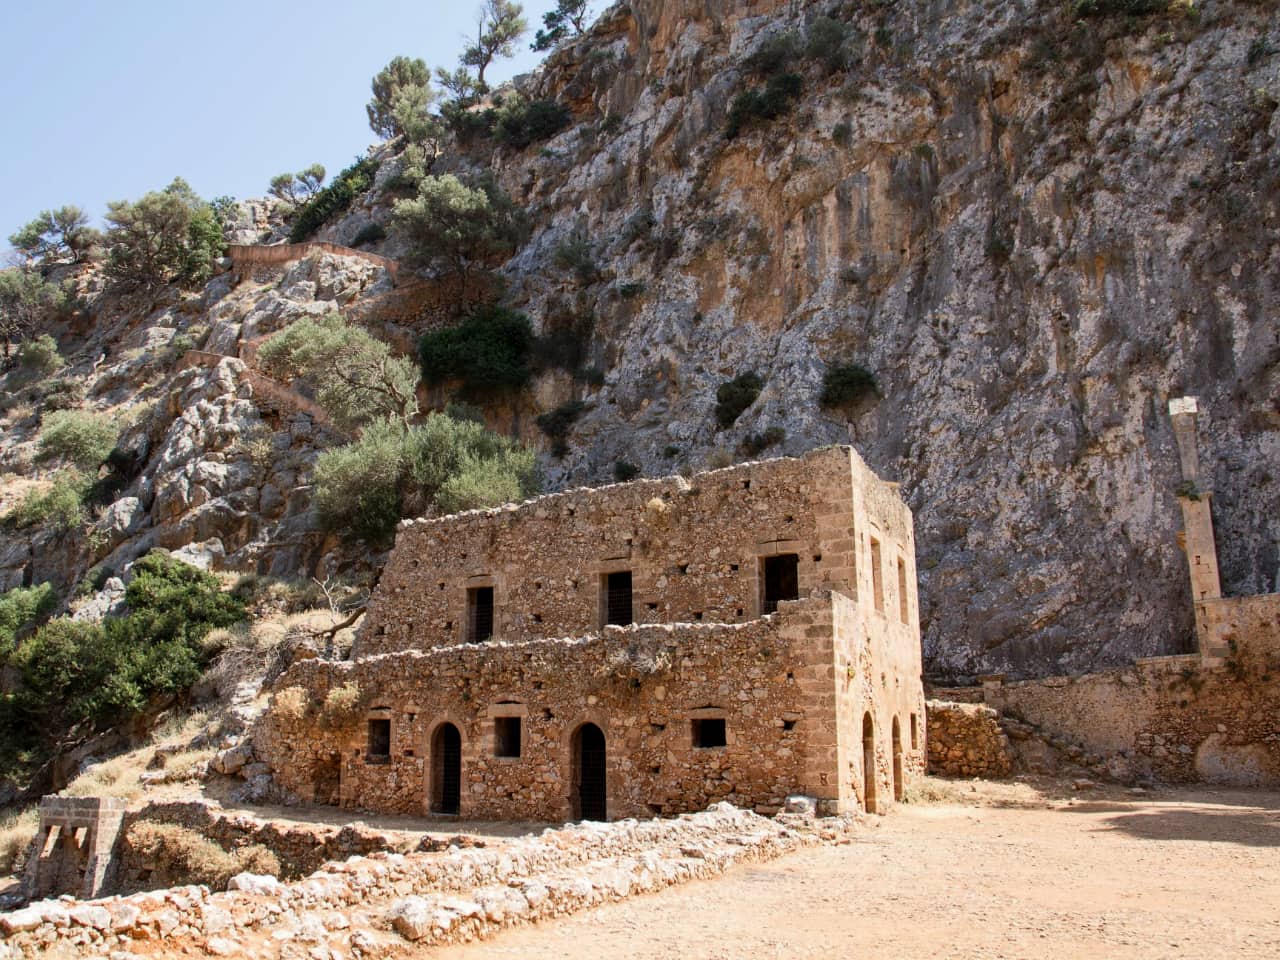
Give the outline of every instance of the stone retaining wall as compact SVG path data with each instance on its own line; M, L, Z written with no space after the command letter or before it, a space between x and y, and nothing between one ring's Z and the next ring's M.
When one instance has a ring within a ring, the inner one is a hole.
M341 826L264 820L252 816L226 811L215 801L188 801L155 802L125 815L119 852L119 884L122 889L146 889L149 866L128 844L128 828L136 822L146 820L185 827L229 850L258 843L277 855L286 876L296 877L315 871L327 862L380 852L438 852L452 847L484 846L484 841L467 836L408 833L374 829L358 822Z
M927 704L928 758L929 772L936 775L955 777L978 777L999 779L1008 776L1012 770L1013 756L1009 740L1000 726L997 711L985 705L929 700Z
M309 242L266 245L229 245L228 254L235 267L282 264L300 260L315 253L329 253L334 255L358 258L382 267L390 274L394 285L400 267L397 261L372 253L326 241L307 241Z

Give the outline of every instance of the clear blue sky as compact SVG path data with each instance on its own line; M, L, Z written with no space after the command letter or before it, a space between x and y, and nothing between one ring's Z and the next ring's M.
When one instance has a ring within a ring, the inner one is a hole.
M473 33L477 0L450 3L437 0L312 0L306 3L236 0L199 4L185 0L73 0L61 4L0 0L0 77L3 81L6 136L0 154L0 251L9 247L5 239L41 210L74 202L99 220L108 200L133 199L182 175L203 196L261 197L271 176L321 161L332 176L378 138L368 129L365 111L371 77L395 55L420 56L431 66L454 66L467 35ZM532 68L542 56L529 51L529 36L515 59L500 62L487 77L495 83ZM532 29L555 0L530 0L523 5Z

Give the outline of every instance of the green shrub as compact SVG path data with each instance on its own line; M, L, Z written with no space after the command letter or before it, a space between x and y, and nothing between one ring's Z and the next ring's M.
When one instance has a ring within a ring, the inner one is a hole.
M202 661L200 641L213 628L230 626L244 618L243 604L221 591L216 577L160 553L152 553L136 562L126 596L129 614L95 623L56 618L40 628L15 651L10 660L16 678L0 700L0 756L9 766L36 763L71 727L87 721L99 725L124 723L159 696L179 694L199 678Z
M461 381L463 395L479 397L507 390L516 390L526 385L530 377L528 358L534 338L530 322L524 314L501 307L487 307L478 310L456 327L425 334L420 341L419 354L423 379L427 384L437 384L451 380Z
M552 438L561 438L566 436L573 424L586 408L586 404L580 400L571 400L546 413L539 415L536 419L536 424L543 433Z
M421 423L408 428L389 421L368 425L356 442L322 453L316 463L314 505L322 528L377 544L389 543L400 518L423 512L433 505L447 512L521 499L536 492L539 486L534 453L485 429L481 423L457 420L441 414L431 414Z
M46 333L33 339L25 341L18 347L18 359L22 368L41 376L46 376L63 366L64 362L54 338Z
M847 23L824 16L815 19L806 30L805 41L805 57L823 65L829 74L848 68L849 52L846 43L853 33L853 27Z
M592 282L598 274L591 243L584 233L574 232L571 236L558 244L554 252L554 262L562 269L572 271L580 282L587 284Z
M89 469L96 468L105 460L114 447L117 437L116 425L108 418L81 411L59 410L44 417L40 433L39 456L43 459L58 459Z
M568 450L566 438L574 423L586 408L586 404L580 400L571 400L552 410L537 417L536 422L540 430L552 440L552 454L558 458L567 454Z
M32 491L14 508L5 517L6 524L19 529L37 526L47 528L57 532L66 532L84 525L89 518L84 505L84 499L92 484L92 479L74 470L65 470L56 475L50 488L43 492Z
M784 428L775 425L769 427L761 433L751 434L742 440L741 449L744 454L751 457L755 457L767 449L783 442L786 438L786 432Z
M0 658L6 659L12 651L20 632L53 612L57 605L57 597L51 584L45 583L28 588L15 588L0 594Z
M864 367L855 364L832 367L825 373L819 400L823 407L851 407L866 398L879 395L875 376Z
M84 400L84 382L78 379L66 378L55 378L47 381L38 391L42 412L46 413L71 409L79 405Z
M744 411L754 403L764 385L764 381L754 372L746 372L720 385L717 390L716 418L720 429L726 429L732 425Z
M259 347L258 360L267 374L285 381L300 377L316 386L315 399L342 429L354 429L371 420L393 417L407 424L417 413L417 375L411 359L392 355L389 346L359 326L348 322L336 311L319 318L304 317L273 335Z
M352 247L360 247L380 242L386 238L387 233L382 224L374 222L366 225L359 230L351 242Z
M624 300L632 300L644 293L647 285L643 282L634 281L622 284L618 287L620 297Z
M460 458L458 470L443 483L436 494L436 504L442 512L447 513L490 507L523 500L537 491L537 484L532 480L536 475L536 458L532 451L512 445L509 449L485 458L466 453Z
M616 482L628 482L635 479L640 475L641 471L640 467L626 460L621 459L615 462L613 469L613 475Z
M372 158L367 157L356 159L351 165L339 173L328 186L321 189L300 210L290 232L289 241L296 243L306 241L323 226L338 215L346 211L354 201L372 186L378 167L378 162Z
M495 112L493 130L496 137L503 144L520 150L533 143L547 140L567 127L572 119L571 111L564 105L554 100L539 100L527 101L519 97L509 97Z
M729 111L725 134L727 139L734 139L744 129L763 124L789 112L803 91L803 79L794 72L771 76L763 90L754 89L742 92L734 100Z
M840 146L845 147L849 146L852 141L852 128L850 123L846 121L842 121L834 126L832 130L832 138L833 142Z
M746 58L743 65L751 73L762 78L772 77L788 68L798 56L800 48L799 36L793 31L785 31L766 38L754 52Z

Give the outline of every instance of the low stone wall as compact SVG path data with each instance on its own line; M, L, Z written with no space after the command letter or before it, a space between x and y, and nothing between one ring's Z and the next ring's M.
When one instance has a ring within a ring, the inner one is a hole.
M1073 677L1055 677L1006 683L989 677L980 688L985 705L1036 725L1040 730L1107 759L1111 775L1121 780L1150 778L1168 782L1202 781L1238 785L1280 785L1280 670L1269 672L1265 662L1231 658L1218 662L1203 662L1198 655L1144 659L1125 669ZM931 743L938 734L932 726L929 732Z
M255 397L268 400L286 410L309 415L315 423L327 426L331 424L330 416L318 403L302 395L295 390L270 378L248 365L239 371L240 381L249 383ZM233 357L201 350L189 350L179 360L176 371L195 366L215 367L226 360L238 360Z
M670 820L580 824L513 841L499 850L453 850L445 854L382 854L330 864L301 881L284 884L271 877L237 876L226 893L193 886L98 901L49 900L0 916L0 958L41 956L59 950L80 957L109 957L123 950L174 955L273 956L285 940L301 948L297 956L403 956L409 942L443 944L470 941L507 927L564 915L598 904L720 874L734 864L769 859L804 846L845 839L854 821L772 820L719 803L707 811Z
M1013 764L1013 755L1008 738L1000 726L998 711L980 704L928 700L927 704L928 766L930 774L952 777L978 777L999 779L1010 775Z
M226 811L214 801L175 801L151 804L126 814L119 851L118 888L128 890L144 889L158 885L148 882L149 865L128 843L128 828L136 822L146 820L186 827L229 851L252 844L260 844L276 854L286 877L298 877L319 869L324 863L379 852L440 852L452 846L484 846L484 841L474 837L446 836L378 830L357 822L339 826L272 821Z
M358 258L382 267L388 271L394 284L397 278L399 263L387 257L325 241L309 241L302 243L263 245L229 245L228 255L236 267L283 264L303 259L315 253L323 253Z

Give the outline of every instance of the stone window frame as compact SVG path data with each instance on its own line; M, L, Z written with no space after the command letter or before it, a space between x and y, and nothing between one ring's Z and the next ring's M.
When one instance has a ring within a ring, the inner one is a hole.
M639 571L633 557L629 554L598 561L589 565L585 575L594 577L597 601L596 606L596 629L600 632L610 625L608 621L608 576L615 573L630 573L632 578L632 616L631 625L637 624L636 605L643 602L638 588Z
M736 744L736 738L733 734L729 722L729 711L725 708L709 706L684 711L684 716L689 725L690 735L690 749L696 753L719 751L724 751ZM725 745L703 747L695 745L692 734L693 722L707 719L724 721L725 727Z
M393 707L388 706L369 708L365 713L363 728L363 744L360 748L362 762L367 765L386 765L391 763L394 755L395 738L396 730ZM388 751L385 755L381 754L375 755L370 753L369 749L370 745L369 728L371 721L385 720L388 725Z
M529 741L529 708L527 703L518 701L496 702L490 705L485 712L485 724L483 736L483 750L487 760L503 764L518 763L527 758ZM520 733L519 756L501 756L496 753L497 746L496 719L515 717L520 719Z
M808 541L796 539L777 539L756 542L751 555L752 560L748 574L751 579L751 607L757 619L763 616L764 594L764 560L769 557L790 554L797 555L797 599L805 599L812 591L813 571L817 568L812 559L812 545Z
M871 531L866 534L866 541L868 553L871 584L872 609L883 618L888 619L883 564L887 551L886 546L888 539L879 528L872 524Z
M486 573L470 575L463 578L462 585L461 614L457 619L456 633L459 642L465 644L500 639L501 631L499 614L506 596L496 575ZM493 621L490 637L485 641L472 641L471 636L471 614L470 603L471 591L489 586L493 591Z
M909 566L904 552L900 548L897 552L896 566L899 616L900 622L905 625L909 625L911 621L911 611L909 581Z

